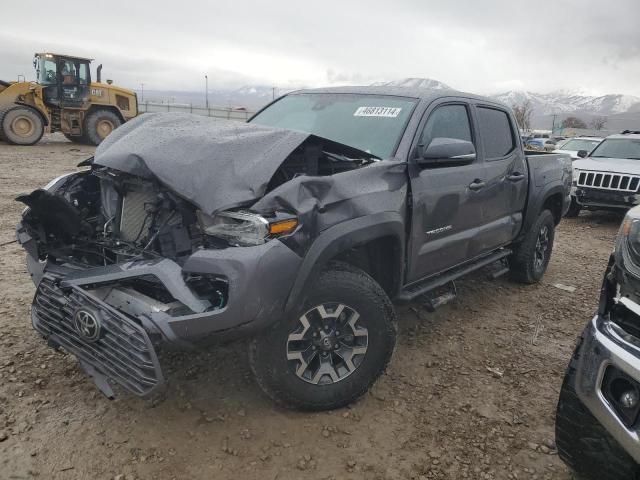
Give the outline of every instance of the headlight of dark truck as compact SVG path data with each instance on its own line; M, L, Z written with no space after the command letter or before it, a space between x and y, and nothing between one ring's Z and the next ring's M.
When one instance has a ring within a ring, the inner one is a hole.
M630 210L625 217L622 223L618 237L617 246L619 248L623 248L630 256L634 264L640 265L640 213L633 210Z
M212 217L199 211L198 218L202 229L205 234L225 240L234 245L241 246L251 246L263 244L270 239L293 232L298 226L298 221L296 217L284 214L280 214L269 217L247 211L227 211L218 213Z

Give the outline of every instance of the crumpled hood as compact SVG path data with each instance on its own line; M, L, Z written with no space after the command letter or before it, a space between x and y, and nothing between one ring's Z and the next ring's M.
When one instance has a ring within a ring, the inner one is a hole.
M242 205L262 197L265 193L269 181L285 159L311 135L304 133L240 122L179 113L147 113L124 124L107 137L96 150L93 163L148 179L156 179L179 195L193 203L208 214Z
M588 157L586 158L577 160L573 162L573 168L579 170L584 170L605 172L629 174L640 175L640 160L636 160L612 158L606 158Z

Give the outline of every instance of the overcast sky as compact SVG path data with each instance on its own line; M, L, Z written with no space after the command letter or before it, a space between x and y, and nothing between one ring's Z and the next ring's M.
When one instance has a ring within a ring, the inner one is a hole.
M108 2L68 0L57 3L29 0L2 3L3 26L0 32L0 79L12 80L22 73L33 79L32 53L47 50L91 57L104 64L103 75L126 87L152 89L193 90L203 88L204 74L208 74L210 87L237 87L252 84L286 87L358 84L409 77L434 78L461 90L489 94L518 88L544 93L559 89L580 89L592 94L625 93L640 96L640 0L542 0L532 1L510 0L356 0L293 1L227 0L204 1L112 0Z

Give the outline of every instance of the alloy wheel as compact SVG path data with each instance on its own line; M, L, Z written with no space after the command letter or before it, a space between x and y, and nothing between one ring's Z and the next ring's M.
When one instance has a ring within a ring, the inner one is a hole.
M352 374L362 363L368 348L368 330L360 325L361 319L358 312L345 304L337 303L325 303L310 309L299 318L295 330L289 334L287 341L286 352L287 359L295 365L295 373L300 379L311 384L322 385L332 384L340 381Z

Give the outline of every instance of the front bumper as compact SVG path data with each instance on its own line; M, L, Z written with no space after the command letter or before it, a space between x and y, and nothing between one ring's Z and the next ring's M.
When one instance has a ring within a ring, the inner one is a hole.
M637 422L630 427L626 426L614 407L605 397L603 385L607 368L613 367L623 372L637 382L640 382L640 340L627 332L603 315L595 315L583 333L583 341L578 352L574 387L579 398L594 416L636 462L640 463L640 428ZM640 314L640 306L627 298L623 298L624 305Z
M47 339L49 345L55 348L62 347L77 357L85 371L93 377L100 390L108 397L113 397L113 393L107 379L111 379L133 393L144 397L152 395L163 387L164 381L159 362L149 335L138 323L131 319L77 287L62 289L56 276L46 274L39 283L32 307L31 315L33 327ZM92 316L91 324L79 325L78 316L82 311ZM89 334L85 332L91 332L91 340L86 339Z
M302 259L284 244L276 240L254 247L235 247L217 250L198 250L181 266L169 259L142 260L86 269L71 268L49 262L40 262L35 256L35 242L18 229L18 238L27 252L27 267L37 287L32 309L33 327L46 338L52 347L61 346L79 358L83 367L95 380L101 390L110 397L107 378L121 385L136 395L147 396L160 389L164 381L154 348L161 344L171 344L181 347L191 347L230 340L254 334L280 319ZM119 305L97 293L96 286L115 285L148 276L155 277L184 308L173 311L139 308L133 313L131 306ZM194 292L185 280L187 274L210 275L228 280L228 291L224 307L213 307ZM89 310L100 324L102 335L99 339L86 339L76 321L76 314L82 310Z
M571 194L582 207L588 207L608 209L628 209L636 205L640 204L640 195L628 192L622 192L611 190L605 190L592 188L578 187L574 185L572 188Z

